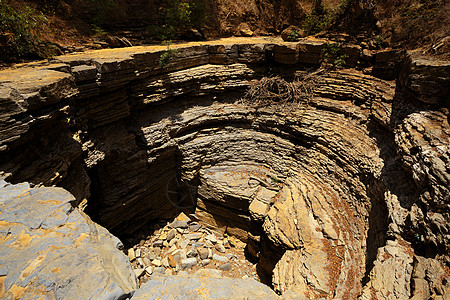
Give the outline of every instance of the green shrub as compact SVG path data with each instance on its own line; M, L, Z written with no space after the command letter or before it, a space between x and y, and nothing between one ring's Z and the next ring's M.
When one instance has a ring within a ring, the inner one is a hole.
M295 29L290 33L289 34L287 40L293 42L295 42L299 41L299 40L302 36L300 32L296 29Z
M303 24L303 28L307 34L313 34L327 29L338 21L342 20L344 16L347 12L349 7L353 4L355 0L343 0L337 5L333 7L325 7L321 0L315 0L311 13L307 14L305 20Z
M348 60L348 55L344 54L345 55L341 54L341 50L342 48L340 44L336 43L327 43L324 48L323 51L323 57L325 62L331 64L336 67L343 67L346 63L347 58Z
M150 36L155 36L162 40L169 40L175 38L182 30L194 28L199 29L203 26L206 20L209 3L209 0L168 0L167 6L164 10L165 22L164 26L148 26L147 31Z
M38 35L38 32L46 28L49 22L45 16L40 12L26 5L18 8L9 5L8 1L0 0L0 32L1 42L0 53L0 59L4 61L16 61L20 59L27 58L31 59L48 57L54 54L51 45L41 40Z
M90 22L94 25L98 27L104 27L109 19L111 14L118 6L118 4L116 0L89 0L89 6L91 18Z
M159 64L161 68L167 68L168 65L170 61L177 52L177 49L170 49L171 41L167 41L162 44L168 45L167 46L167 51L166 51L163 53L161 55L159 59Z

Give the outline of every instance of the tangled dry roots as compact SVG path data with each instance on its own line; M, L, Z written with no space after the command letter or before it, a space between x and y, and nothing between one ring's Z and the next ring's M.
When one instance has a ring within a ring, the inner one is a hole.
M319 74L324 72L324 69L321 69L309 74L301 72L296 75L293 81L289 82L279 76L269 77L264 77L258 81L252 82L250 87L244 96L242 100L245 103L255 107L269 106L275 104L283 106L297 105L301 103L308 103L314 95L314 91L317 85L320 84L321 78Z

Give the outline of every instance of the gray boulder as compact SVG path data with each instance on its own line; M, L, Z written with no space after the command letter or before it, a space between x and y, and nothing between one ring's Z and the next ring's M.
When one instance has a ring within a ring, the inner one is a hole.
M95 223L86 215L70 204L75 198L63 188L50 187L30 188L28 183L12 185L0 179L0 276L1 280L0 299L120 299L132 294L137 287L136 280L128 259L118 248L122 247L121 242L104 228Z
M275 299L279 297L267 286L253 279L219 278L211 278L211 276L205 276L192 275L188 276L164 276L156 277L144 284L134 295L131 300L150 299L243 299L262 299L266 300Z

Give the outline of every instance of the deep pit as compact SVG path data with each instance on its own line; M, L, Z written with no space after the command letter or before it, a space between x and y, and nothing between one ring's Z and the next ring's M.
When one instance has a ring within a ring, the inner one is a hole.
M285 296L299 294L311 299L353 299L375 295L382 298L391 287L380 287L380 275L394 273L380 267L380 261L402 258L395 270L405 275L391 282L399 295L419 294L419 287L412 285L412 270L430 259L443 270L448 259L448 187L449 129L444 76L443 90L430 92L425 88L412 93L411 80L419 75L431 80L426 67L417 68L418 62L398 51L388 52L393 62L402 64L392 69L391 61L375 64L372 76L353 68L337 70L320 67L323 41L278 44L262 40L234 42L180 46L166 69L156 65L162 49L113 50L58 57L59 64L29 66L27 78L53 78L36 92L16 74L19 83L2 83L11 108L6 115L11 125L2 141L0 170L8 181L63 186L76 197L76 204L94 220L122 239L141 285L152 279L151 274L159 267L158 272L172 275L183 271L181 260L195 257L197 266L184 270L192 274L201 263L200 249L211 249L208 268L221 269L223 264L236 263L223 273L237 278L254 277ZM357 46L346 46L350 67L360 66ZM172 220L182 212L191 218L187 227L177 229ZM186 244L186 235L198 233L193 227L201 224L200 235ZM212 254L226 256L227 262L214 260ZM441 64L441 73L448 74L448 64ZM444 289L450 287L443 278L439 284ZM168 259L171 249L179 254ZM205 236L215 234L214 243ZM400 77L394 72L403 65ZM26 110L19 101L28 102ZM14 98L17 93L21 95L24 100Z

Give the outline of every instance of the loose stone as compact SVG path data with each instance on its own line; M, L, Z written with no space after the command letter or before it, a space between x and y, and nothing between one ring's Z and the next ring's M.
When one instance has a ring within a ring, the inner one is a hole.
M210 234L208 235L204 238L215 244L216 242L217 244L217 238L214 234Z
M170 266L168 260L167 256L166 258L165 256L161 261L161 263L164 267L169 268Z
M149 251L151 252L148 252L147 256L149 260L153 260L156 259L156 255L153 251Z
M196 225L191 225L189 228L190 231L194 232L198 231L201 227L203 225L199 224L194 224Z
M135 252L135 256L138 258L139 257L141 257L141 249L138 248Z
M190 219L198 221L200 219L194 214L189 214Z
M145 257L142 259L145 266L149 266L151 263L150 259L147 257Z
M171 229L168 233L167 236L167 240L170 241L174 238L176 234L176 230L175 229Z
M137 278L144 274L145 270L143 269L138 268L140 269L135 269L133 270L135 275Z
M156 259L152 261L152 264L157 267L160 267L161 265L161 260L157 259Z
M201 249L197 249L197 251L199 255L199 257L203 260L207 259L209 255L209 250L204 248L199 248Z
M187 253L188 254L186 254L188 258L192 257L196 257L197 256L197 252L196 250L191 248Z
M137 261L140 266L143 267L144 265L143 259L139 257L138 259L137 257Z
M203 259L200 264L202 265L200 266L205 266L209 264L210 263L210 259Z
M219 268L220 270L225 271L230 271L232 267L230 263L226 263L219 266Z
M165 268L163 267L157 267L153 269L153 273L156 274L164 274L165 270Z
M153 242L153 246L156 247L162 247L163 245L163 241L161 240L157 240Z
M189 234L185 234L184 236L186 239L193 240L197 240L201 238L202 236L202 234L200 233L193 233Z
M171 246L171 247L168 251L169 255L170 254L174 253L177 249L176 245L175 245Z
M183 270L193 267L197 264L197 262L196 258L192 257L193 258L187 258L182 260L181 262L181 266Z
M218 254L213 254L213 260L216 260L220 262L226 263L230 260L225 256L217 255Z
M145 271L147 275L152 275L153 272L153 268L149 266L150 267L145 268Z
M183 240L177 244L180 246L180 248L185 249L189 243L189 240Z
M174 228L183 228L183 229L188 227L188 223L185 221L176 220L172 222L171 226Z
M176 262L175 258L171 255L169 254L167 257L169 265L171 268L175 268L176 266Z
M171 247L177 243L178 241L178 239L177 238L173 238L172 241L171 239L168 245L170 247Z
M128 256L130 261L133 261L135 258L135 252L133 248L129 248L131 249L128 249Z
M179 254L180 258L182 259L186 259L187 258L186 251L183 249L182 249Z
M216 244L215 248L218 252L225 253L226 251L225 247L221 244Z

